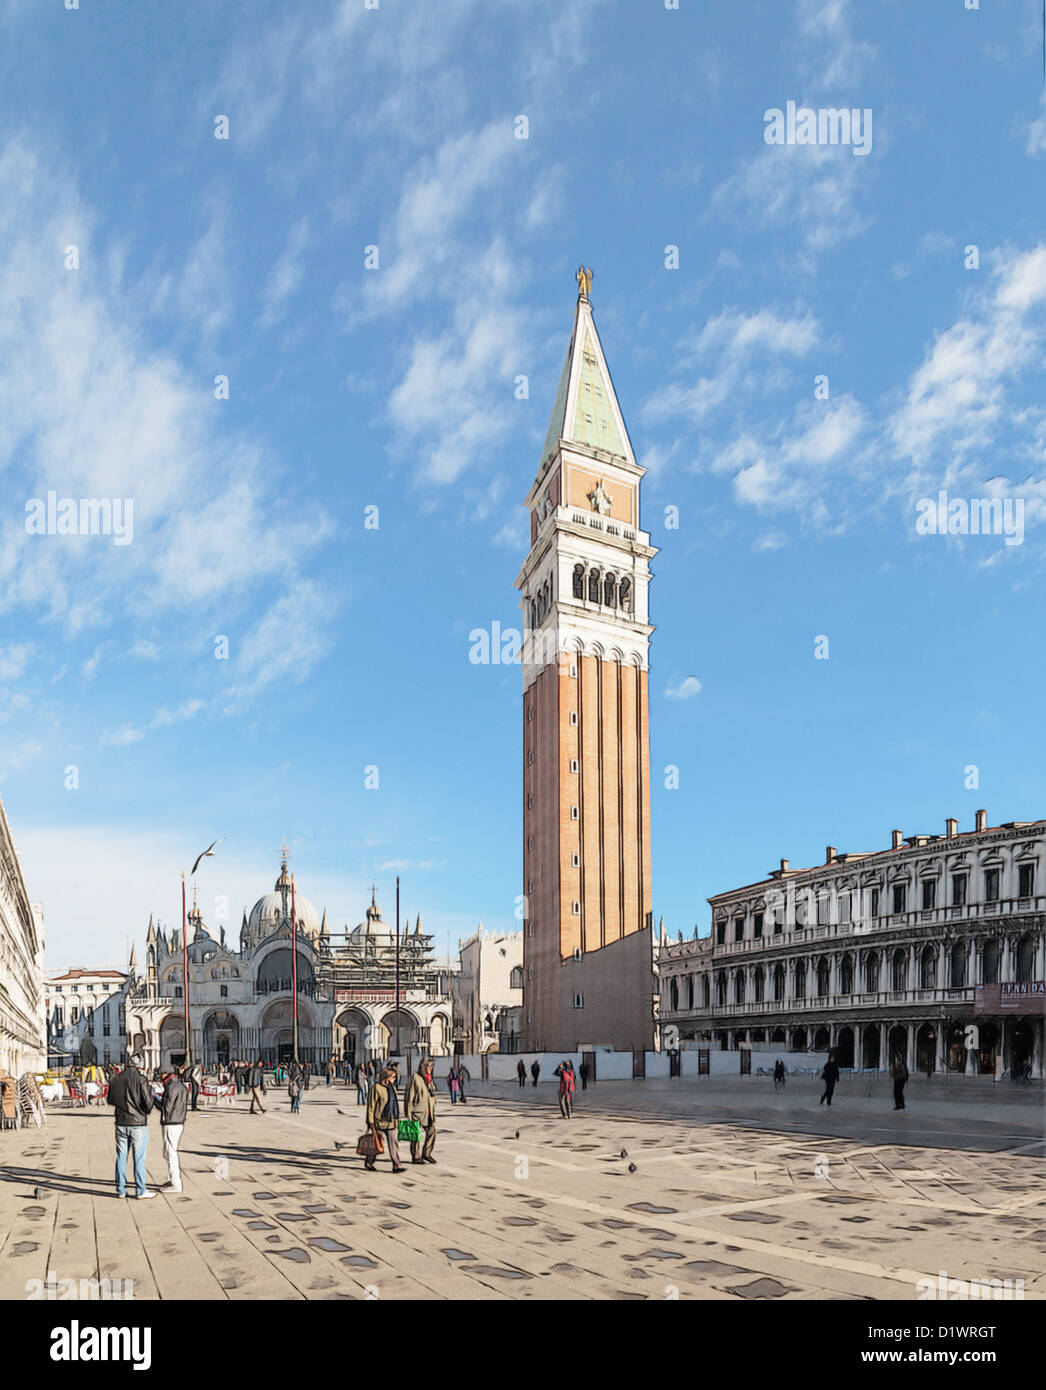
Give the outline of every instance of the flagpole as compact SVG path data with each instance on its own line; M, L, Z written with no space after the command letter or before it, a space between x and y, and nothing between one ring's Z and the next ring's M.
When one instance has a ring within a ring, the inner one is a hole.
M291 878L291 938L292 960L292 1006L293 1028L293 1059L297 1063L299 1059L298 1030L298 1007L297 990L295 900L295 885L293 872Z
M396 1036L395 1056L400 1056L400 880L398 875L396 881L396 962L395 985Z
M182 871L182 934L183 956L183 1003L186 1055L186 1066L191 1065L191 1043L189 1009L189 988L188 965L187 936L185 872Z

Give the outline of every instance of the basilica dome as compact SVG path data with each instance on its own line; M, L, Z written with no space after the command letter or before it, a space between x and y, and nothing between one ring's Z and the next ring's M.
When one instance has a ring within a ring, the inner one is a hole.
M263 940L277 929L284 914L284 898L282 889L286 891L286 911L289 917L291 906L290 880L284 863L274 891L263 896L253 905L248 918L248 929L253 941ZM320 931L321 919L314 905L300 892L294 891L294 913L297 926L309 936Z
M358 945L368 940L375 944L381 944L394 940L396 930L382 920L381 913L372 894L372 902L366 913L365 919L348 933L349 941Z

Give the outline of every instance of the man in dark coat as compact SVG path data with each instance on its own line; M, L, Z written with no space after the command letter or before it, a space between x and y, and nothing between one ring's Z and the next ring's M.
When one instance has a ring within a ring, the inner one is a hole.
M908 1069L902 1056L898 1053L894 1058L890 1074L893 1082L894 1104L894 1110L901 1110L905 1109L904 1088L908 1079Z
M250 1114L256 1113L255 1106L260 1113L265 1113L265 1108L261 1098L264 1093L264 1073L261 1058L250 1067L249 1081L251 1100Z
M825 1088L820 1103L826 1102L831 1107L833 1093L839 1078L840 1073L833 1054L830 1053L821 1077L825 1084Z
M153 1109L154 1101L150 1086L142 1072L144 1060L140 1054L132 1054L125 1069L114 1078L108 1089L107 1103L115 1108L116 1161L115 1178L118 1197L125 1197L128 1153L132 1152L137 1199L147 1199L158 1195L146 1188L146 1154L148 1143L148 1114Z
M541 1070L539 1061L536 1058L530 1069L533 1080L533 1087L537 1086Z

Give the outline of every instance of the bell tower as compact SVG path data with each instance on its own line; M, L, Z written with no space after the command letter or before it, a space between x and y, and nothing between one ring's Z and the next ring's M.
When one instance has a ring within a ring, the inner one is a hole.
M652 1047L654 1033L649 793L648 656L652 627L648 621L649 560L657 553L640 527L640 485L644 472L635 459L593 318L590 300L592 272L581 266L574 324L535 481L527 496L531 547L516 581L523 615L524 951L523 1039L527 1050L560 1050L604 1042L622 1050Z

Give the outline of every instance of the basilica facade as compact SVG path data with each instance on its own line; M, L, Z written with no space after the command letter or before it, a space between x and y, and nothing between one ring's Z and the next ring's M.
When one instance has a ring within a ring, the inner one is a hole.
M293 886L285 856L273 890L243 913L237 949L226 940L224 927L215 936L194 904L187 914L186 938L149 922L142 969L132 951L125 1006L127 1049L143 1053L148 1068L178 1064L188 1057L212 1067L241 1058L274 1063L294 1056L296 1013L298 1058L319 1067L332 1056L351 1062L423 1049L437 1056L449 1049L451 1002L439 993L439 977L432 955L432 940L422 932L420 915L413 929L399 935L384 922L374 896L363 921L355 929L332 932L325 916Z

